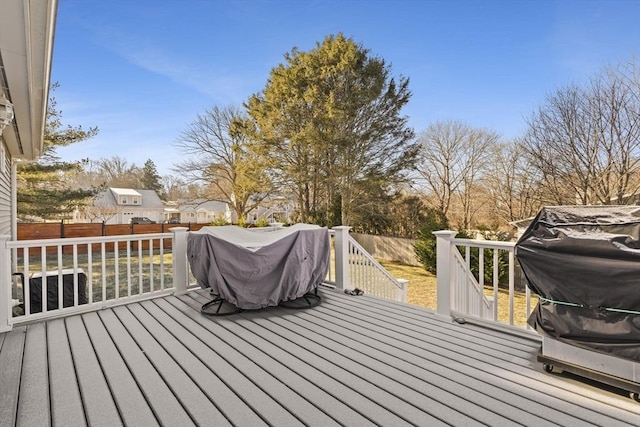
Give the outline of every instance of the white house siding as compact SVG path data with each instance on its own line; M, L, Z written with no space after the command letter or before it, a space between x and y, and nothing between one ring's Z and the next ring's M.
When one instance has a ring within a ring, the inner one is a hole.
M12 226L11 215L12 210L11 203L12 199L11 194L11 175L12 171L9 153L1 138L0 141L0 235L11 235Z

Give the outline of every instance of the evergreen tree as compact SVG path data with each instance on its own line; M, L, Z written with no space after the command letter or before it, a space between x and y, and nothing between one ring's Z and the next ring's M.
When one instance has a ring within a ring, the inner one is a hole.
M82 162L64 162L56 155L56 148L70 145L90 138L96 135L98 131L98 127L93 127L86 130L81 126L73 127L69 125L64 127L61 120L62 112L58 110L55 98L51 96L48 103L43 142L43 154L36 162L19 164L17 170L18 189L17 194L17 212L19 217L24 220L29 220L34 218L51 219L60 219L69 216L73 210L87 204L96 193L97 189L91 188L72 188L73 175L82 172ZM56 83L51 86L51 92L58 87Z
M427 271L436 274L437 255L436 248L436 238L432 232L449 229L449 224L445 215L440 211L434 208L427 208L424 214L425 220L420 230L419 235L414 245L415 252L418 259L423 265Z
M356 225L357 219L379 201L379 197L368 197L381 189L386 190L404 180L404 171L413 168L418 148L413 141L414 133L407 125L407 118L399 113L409 100L408 78L393 79L389 66L382 59L371 55L369 50L339 34L327 37L309 52L302 52L295 48L285 56L286 64L282 64L272 70L266 86L262 92L251 97L247 104L248 112L257 125L263 153L271 162L272 176L278 177L294 191L299 209L299 220L307 222L324 215L325 223L330 221L337 203L339 207L339 221L344 225Z
M162 191L163 187L160 174L159 176L156 166L152 160L148 159L145 163L143 168L142 168L140 181L143 188L144 189L154 190L159 193Z

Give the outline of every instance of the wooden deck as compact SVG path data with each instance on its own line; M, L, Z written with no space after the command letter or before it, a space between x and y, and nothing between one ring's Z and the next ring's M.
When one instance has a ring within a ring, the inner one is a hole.
M307 310L269 309L216 318L200 315L199 306L209 298L205 292L195 291L183 296L162 298L20 327L0 336L0 426L118 426L186 425L285 426L447 425L530 426L619 426L640 425L640 405L615 390L601 388L568 376L545 373L535 358L539 348L538 342L468 324L457 324L430 311L365 296L350 296L332 291L322 291L323 304Z

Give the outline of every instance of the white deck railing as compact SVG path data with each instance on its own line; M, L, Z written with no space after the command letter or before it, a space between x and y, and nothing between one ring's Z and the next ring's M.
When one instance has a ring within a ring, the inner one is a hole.
M6 239L0 246L0 256L10 278L5 274L1 280L11 284L3 295L9 298L11 312L15 312L10 321L14 324L76 312L93 310L173 291L173 264L171 247L174 240L174 233L149 234L96 237L13 241ZM58 301L53 308L49 300Z
M516 290L515 281L515 243L481 240L455 239L456 231L435 231L437 242L437 312L447 316L482 319L524 330L530 330L524 321L515 319L526 319L531 312L533 301L529 288L525 286L523 291ZM485 283L485 267L488 263L490 267L491 279L490 283ZM506 269L507 279L500 281L500 273ZM505 258L508 263L504 265Z
M12 241L8 236L0 236L0 332L10 330L16 324L104 308L133 301L171 293L181 294L196 283L189 273L186 251L188 228L176 226L167 233L95 237ZM407 282L396 280L361 247L349 234L349 227L336 227L329 231L333 239L330 269L326 282L340 289L358 288L369 294L400 301L406 301ZM55 301L54 308L49 304L49 300Z

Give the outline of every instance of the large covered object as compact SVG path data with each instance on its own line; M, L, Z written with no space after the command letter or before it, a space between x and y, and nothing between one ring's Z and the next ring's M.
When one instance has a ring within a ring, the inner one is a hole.
M298 224L291 227L277 229L273 231L253 231L235 226L204 227L198 232L189 233L187 244L187 254L192 273L201 287L209 288L223 299L241 309L256 309L278 305L283 302L295 300L314 290L326 276L329 266L329 256L330 242L327 228L308 224Z
M561 206L543 208L516 244L515 252L530 288L540 296L540 301L529 318L529 323L540 334L557 342L631 361L630 369L636 370L640 361L640 206ZM633 374L633 379L640 377L640 371Z

